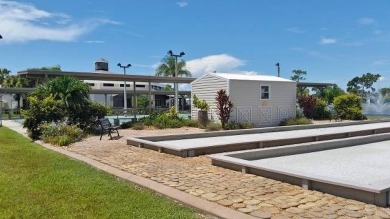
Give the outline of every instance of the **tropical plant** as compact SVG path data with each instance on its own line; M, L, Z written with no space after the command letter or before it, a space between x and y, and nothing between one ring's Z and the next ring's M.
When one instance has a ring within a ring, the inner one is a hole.
M62 76L46 82L32 92L27 99L30 106L28 110L21 110L25 118L24 126L32 133L32 138L39 138L40 134L39 125L43 123L60 122L66 121L66 123L70 125L72 124L76 125L85 131L92 131L95 126L96 119L104 117L109 111L109 109L101 104L89 100L89 93L91 89L89 85L75 78L68 76Z
M3 83L3 80L8 77L11 72L11 71L5 68L1 69L0 70L0 85L4 84Z
M225 129L226 129L226 125L228 122L230 118L230 113L232 112L233 108L233 104L230 100L228 94L227 96L226 90L225 90L222 89L217 92L217 95L215 99L217 103L217 106L218 116L221 122L222 128Z
M341 119L359 120L364 119L362 112L361 102L362 98L358 95L354 93L346 93L346 94L339 96L334 99L334 109Z
M41 125L40 126L40 127L42 134L41 136L43 141L54 145L62 146L66 146L79 140L84 136L84 132L79 128L75 125L68 125L64 123L45 123Z
M314 117L316 102L317 102L317 98L312 95L303 95L298 98L298 102L299 106L303 109L303 113L305 117L313 119L312 118Z
M209 105L208 104L205 100L200 100L194 93L193 98L193 103L196 108L198 108L203 111L207 111L209 109Z
M162 63L157 67L155 75L157 76L174 77L183 76L187 77L191 77L191 75L190 71L185 68L186 66L186 62L182 60L178 61L177 64L177 75L175 75L176 70L175 61L175 57L171 56L166 56L162 61Z

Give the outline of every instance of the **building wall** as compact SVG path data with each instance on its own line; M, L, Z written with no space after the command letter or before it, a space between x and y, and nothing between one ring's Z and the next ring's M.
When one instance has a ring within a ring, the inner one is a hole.
M210 108L209 113L209 118L212 120L217 120L216 102L215 99L217 91L221 89L227 90L228 86L228 80L217 76L212 74L207 74L192 83L191 82L192 90L191 89L192 100L194 94L201 100L206 100L206 101L209 105ZM191 117L196 119L198 115L198 108L194 107L192 101L191 102Z
M286 118L293 117L296 115L296 83L292 82L266 81L234 80L230 80L211 74L207 74L192 83L192 95L196 94L200 100L206 100L210 107L209 114L209 118L213 121L218 121L215 98L218 90L222 89L226 90L234 106L230 121L234 121L240 123L248 122L253 124L258 127L272 126L279 125L280 121ZM269 86L269 99L261 99L261 93L260 88L262 85ZM191 114L192 118L197 118L198 109L196 109L191 102Z
M239 123L248 122L253 123L256 127L278 125L283 119L295 116L296 112L296 83L292 82L261 81L248 81L230 80L230 99L234 105L234 109L231 115L231 121L235 121ZM262 86L269 86L269 99L261 99L261 94L260 87Z

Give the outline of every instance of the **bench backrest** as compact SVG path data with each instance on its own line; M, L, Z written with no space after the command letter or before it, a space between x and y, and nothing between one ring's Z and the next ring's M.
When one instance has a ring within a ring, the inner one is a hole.
M111 127L111 123L110 123L109 119L105 118L101 119L100 118L99 122L101 126L103 129L110 128Z

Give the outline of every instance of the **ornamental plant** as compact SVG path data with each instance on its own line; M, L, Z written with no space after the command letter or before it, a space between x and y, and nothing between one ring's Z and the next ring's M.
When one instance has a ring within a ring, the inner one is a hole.
M233 103L229 100L229 96L227 95L226 90L225 90L222 89L217 92L217 95L215 99L217 103L218 116L221 122L222 128L226 130L226 126L230 118L230 113L232 112L233 108Z
M199 100L199 99L194 93L193 98L193 102L194 106L198 108L202 111L208 111L209 107L209 106L205 100Z

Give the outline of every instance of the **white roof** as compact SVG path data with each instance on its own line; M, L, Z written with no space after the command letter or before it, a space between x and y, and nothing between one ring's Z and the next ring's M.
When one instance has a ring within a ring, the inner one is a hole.
M289 82L295 82L295 81L288 79L283 78L275 76L267 75L247 75L243 74L225 73L208 73L210 74L214 74L220 77L225 78L229 80L244 80L263 81L270 81Z

